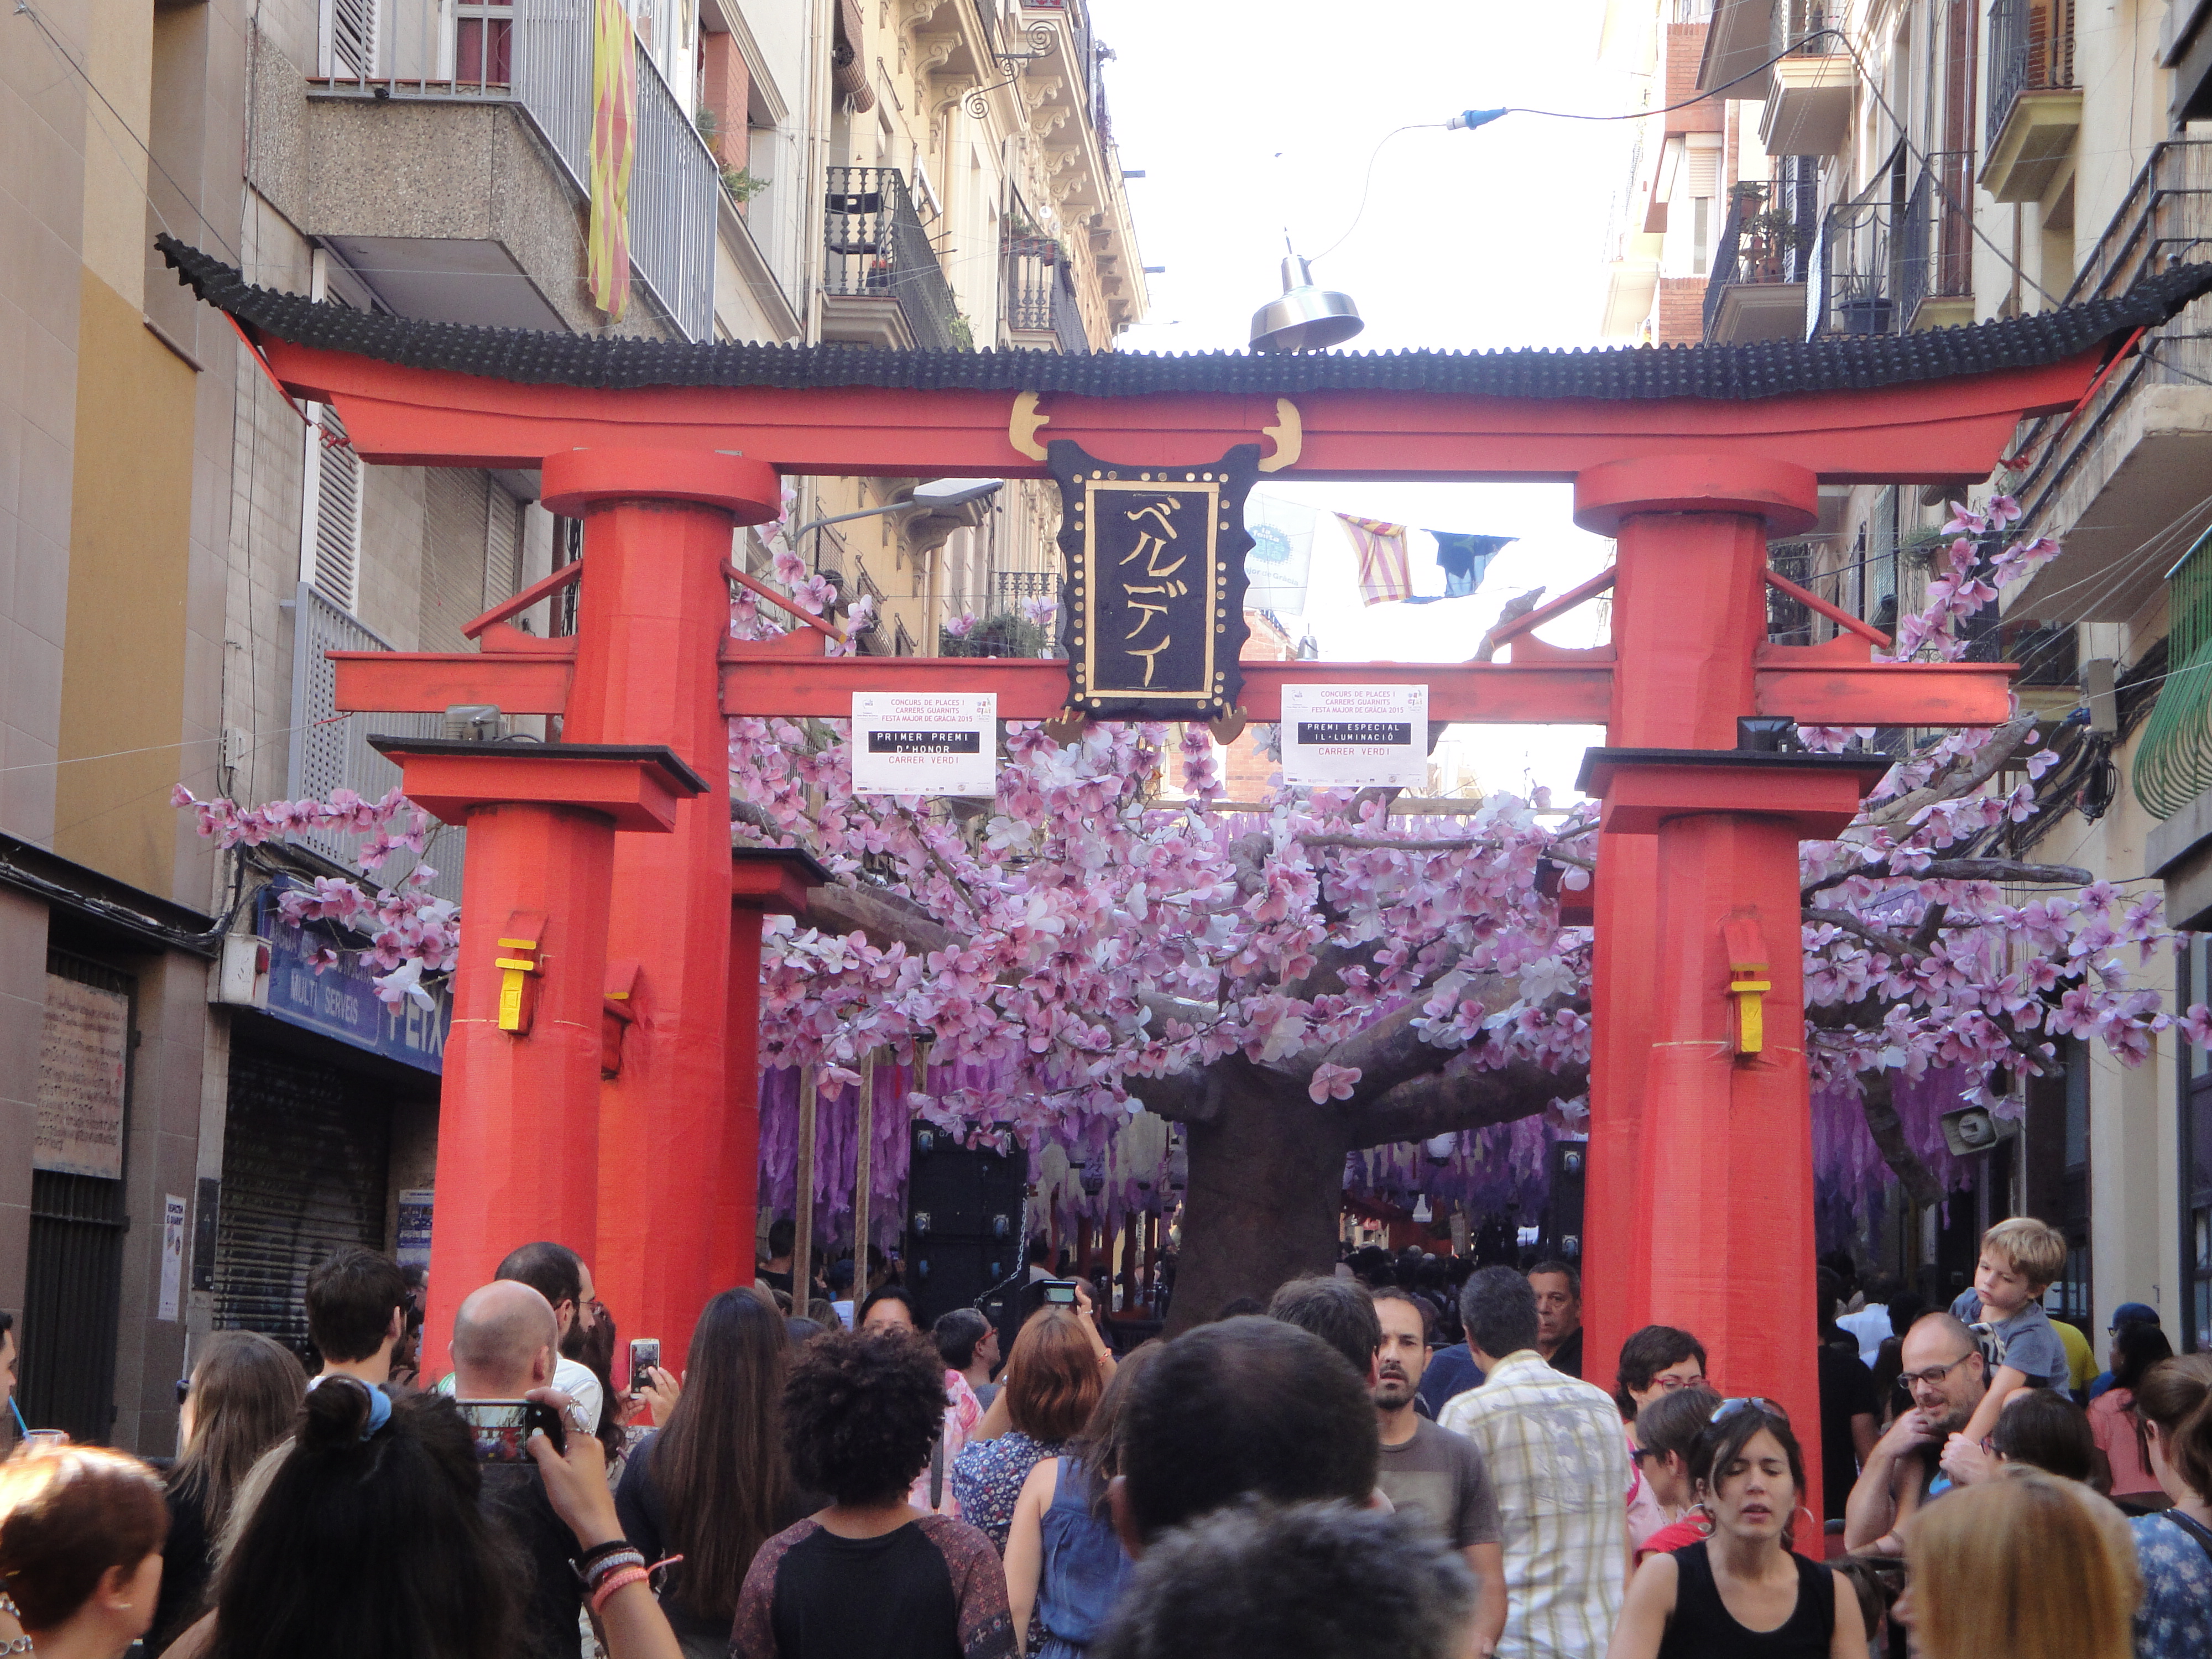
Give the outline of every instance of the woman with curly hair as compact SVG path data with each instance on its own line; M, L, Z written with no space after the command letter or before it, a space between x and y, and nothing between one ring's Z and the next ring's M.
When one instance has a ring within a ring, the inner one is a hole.
M908 1502L908 1488L929 1458L943 1425L944 1365L930 1340L910 1330L830 1331L798 1350L785 1388L784 1416L793 1479L799 1486L828 1493L828 1506L763 1544L745 1577L730 1638L732 1659L1006 1659L1017 1653L1000 1563L988 1539L964 1522L921 1510Z

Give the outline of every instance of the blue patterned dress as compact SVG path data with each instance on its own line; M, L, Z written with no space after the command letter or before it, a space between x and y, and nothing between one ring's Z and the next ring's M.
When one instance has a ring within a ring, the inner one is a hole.
M2212 1659L2212 1560L2193 1531L2167 1513L2131 1520L2145 1592L2134 1622L2137 1659Z
M1011 1430L994 1440L971 1441L961 1449L951 1472L951 1485L958 1502L960 1517L983 1530L1003 1557L1008 1540L1014 1510L1028 1476L1038 1462L1060 1455L1060 1444L1042 1443L1018 1430Z

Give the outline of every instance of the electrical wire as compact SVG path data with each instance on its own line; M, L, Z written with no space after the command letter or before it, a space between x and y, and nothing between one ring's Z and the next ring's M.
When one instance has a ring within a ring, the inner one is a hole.
M1723 94L1732 88L1762 75L1784 60L1802 55L1805 43L1825 36L1838 41L1853 63L1874 100L1897 128L1903 149L1918 164L1936 195L1954 212L1960 214L1972 232L2017 276L2054 307L2060 302L1979 227L1970 203L1960 204L1929 164L1927 153L1914 146L1906 125L1888 101L1853 42L1842 30L1825 27L1805 33L1788 49L1722 85L1677 103L1656 108L1610 114L1564 112L1511 106L1489 110L1468 111L1443 125L1456 129L1472 129L1512 113L1592 123L1639 120L1678 111Z

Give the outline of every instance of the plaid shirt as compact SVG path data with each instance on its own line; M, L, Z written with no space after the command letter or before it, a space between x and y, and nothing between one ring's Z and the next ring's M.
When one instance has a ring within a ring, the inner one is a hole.
M1553 1370L1534 1350L1524 1350L1500 1359L1481 1386L1455 1397L1445 1407L1440 1426L1468 1437L1483 1453L1500 1513L1509 1614L1497 1652L1500 1659L1583 1659L1605 1652L1622 1607L1626 1564L1626 1504L1630 1468L1616 1405L1601 1388Z

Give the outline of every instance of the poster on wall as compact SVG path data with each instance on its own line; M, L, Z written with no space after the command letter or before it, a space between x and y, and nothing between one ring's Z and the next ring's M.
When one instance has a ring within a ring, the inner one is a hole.
M186 1201L181 1195L166 1194L164 1207L164 1225L159 1286L158 1320L174 1322L179 1316L186 1222Z
M398 1194L395 1258L402 1267L416 1266L428 1269L430 1261L434 1190L431 1188L404 1188Z
M122 1176L126 1054L130 1014L129 996L48 973L36 1085L37 1123L33 1161L35 1170L116 1179Z

